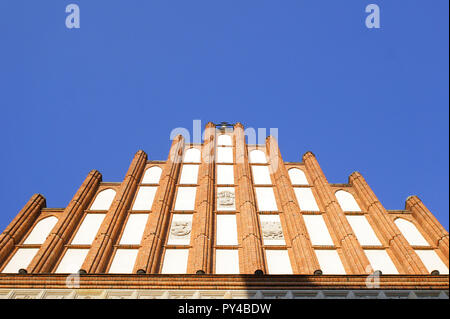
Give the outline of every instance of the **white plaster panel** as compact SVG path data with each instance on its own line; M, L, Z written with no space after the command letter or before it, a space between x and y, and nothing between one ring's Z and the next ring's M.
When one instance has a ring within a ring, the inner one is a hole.
M350 211L355 212L361 211L361 210L355 199L351 193L341 190L340 190L335 193L335 195L343 211Z
M401 218L395 219L395 223L399 229L410 245L417 246L429 246L429 244L414 224L409 221L406 220Z
M309 188L303 188L295 187L294 190L297 200L301 210L304 211L320 211L311 189Z
M68 274L76 273L80 270L89 251L89 249L68 249L65 254L57 268L55 273L70 273Z
M272 184L272 183L268 166L252 166L253 180L254 184L259 185L268 185Z
M290 168L288 172L292 185L308 185L308 182L304 172L301 170L297 168Z
M187 265L189 250L187 249L166 249L164 258L163 267L161 273L164 274L183 274L187 273Z
M237 228L236 215L216 215L217 220L216 241L216 245L238 245L237 234Z
M56 224L58 220L59 219L53 216L51 216L43 219L38 222L33 229L24 242L24 244L43 244L47 237L50 233L53 228Z
M130 214L128 219L122 236L120 242L121 245L138 245L141 243L142 237L148 218L149 214Z
M90 208L92 210L109 210L110 207L113 201L116 194L116 191L112 189L106 189L98 193L93 203Z
M249 159L250 163L267 163L267 161L266 156L264 152L260 150L252 150L249 154Z
M138 249L117 249L113 261L109 270L109 273L114 273L129 274L133 273L133 270L136 259L138 253Z
M233 163L233 148L231 147L217 147L217 162L220 163Z
M133 211L150 211L152 207L157 188L156 186L140 186L135 201L132 208Z
M238 250L224 249L216 249L216 257L215 274L239 274L239 259Z
M417 249L415 251L420 258L427 269L430 273L434 270L438 270L441 274L449 274L449 270L448 268L442 260L434 250L421 250Z
M255 187L255 191L258 205L258 210L261 211L278 211L277 203L276 202L274 191L272 187Z
M268 270L268 274L291 274L293 273L288 252L287 250L265 250L266 254Z
M226 184L230 185L234 184L234 166L230 165L217 165L217 184L222 185Z
M386 250L364 250L367 257L371 265L373 270L379 270L384 274L398 274L398 271Z
M36 248L19 248L3 270L2 273L17 273L21 269L26 269L38 251L40 249Z
M156 166L152 166L146 170L143 178L142 183L154 184L158 184L159 182L162 171L162 170L160 167Z
M331 237L328 229L322 215L303 215L306 226L312 245L333 246L334 244Z
M317 250L316 248L315 252L319 262L319 264L324 275L325 274L346 274L344 267L337 251L335 250Z
M194 210L195 208L195 203L196 193L197 187L178 187L177 195L174 210Z
M377 246L381 246L381 242L379 240L370 224L365 216L357 216L347 215L346 217L356 236L361 245Z
M72 244L81 245L88 245L92 244L93 240L94 240L103 221L106 215L107 214L86 214L86 215L73 240L72 239Z

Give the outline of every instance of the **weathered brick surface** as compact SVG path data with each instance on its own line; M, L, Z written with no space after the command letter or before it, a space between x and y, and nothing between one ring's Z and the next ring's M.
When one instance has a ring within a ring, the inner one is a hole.
M152 211L149 217L146 225L138 254L136 263L134 267L134 274L139 270L143 270L147 273L157 273L159 269L162 258L163 248L165 243L165 239L168 231L170 218L170 210L173 204L176 186L180 170L185 142L183 137L180 135L173 140L167 161L163 167L158 189L152 207Z
M138 185L141 179L147 159L147 155L144 151L140 150L135 155L120 187L102 224L97 236L93 242L86 259L81 268L90 273L101 273L105 272L113 251L113 246L118 240L118 236L124 226L124 222L128 211L138 188Z
M14 249L14 246L18 244L40 214L42 209L46 206L46 201L44 197L40 194L34 194L30 199L24 207L13 220L3 232L0 236L0 266L2 266L2 263Z
M71 237L74 230L77 226L85 210L88 206L93 198L101 181L102 175L97 171L93 170L88 175L83 183L69 204L65 209L62 215L53 229L27 269L28 272L37 273L47 273L51 271L63 251L65 245Z

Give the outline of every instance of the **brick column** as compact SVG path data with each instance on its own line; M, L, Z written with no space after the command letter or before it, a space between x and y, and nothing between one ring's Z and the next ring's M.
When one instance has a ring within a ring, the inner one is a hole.
M162 256L162 251L169 228L170 212L174 198L176 186L182 160L184 145L184 140L183 136L179 135L173 140L168 158L164 166L161 176L159 185L152 208L152 212L150 215L143 234L143 238L141 242L141 247L138 253L136 264L133 272L135 273L139 270L143 270L147 273L157 273Z
M269 155L270 170L274 178L274 185L280 199L282 210L281 214L285 216L287 228L287 237L291 239L293 253L295 257L294 272L297 274L313 274L315 270L321 269L319 263L311 243L309 237L303 217L300 212L300 208L296 202L295 194L290 182L289 176L280 152L277 141L274 137L270 136L266 140L266 148Z
M48 237L30 264L27 269L28 273L47 273L51 271L63 250L64 246L70 238L73 232L76 228L85 210L95 195L102 178L101 174L97 171L93 170L88 175L69 204L65 209L57 223Z
M264 260L264 256L257 213L256 204L251 177L247 148L245 142L244 129L242 123L238 123L234 126L235 146L235 155L236 161L235 170L237 178L237 200L236 207L240 214L240 221L242 253L244 260L239 263L245 267L239 271L245 274L254 274L256 270L261 270L266 274L266 269Z
M40 194L34 194L27 203L13 220L7 227L0 236L0 267L3 262L7 258L14 248L15 245L21 241L24 236L32 226L39 215L42 208L46 207L46 201L44 197Z
M408 197L406 201L405 206L406 210L411 211L412 215L423 228L433 241L433 244L437 246L438 248L446 258L445 262L448 267L449 265L449 234L423 203L416 195Z
M214 220L214 194L215 152L216 138L215 140L216 130L215 126L211 121L206 125L205 132L205 137L202 149L202 161L199 168L199 173L198 180L199 186L196 195L195 211L192 224L191 247L189 254L187 273L194 273L201 271L208 273L212 273L212 232Z
M319 197L322 202L327 218L331 225L330 231L334 233L338 241L335 246L340 248L343 255L343 264L348 274L366 274L366 268L370 264L362 248L356 238L350 225L347 220L345 215L340 206L325 176L312 152L308 152L303 155L303 160Z
M370 217L371 215L374 226L378 228L389 248L397 260L393 260L399 271L408 274L418 274L422 273L427 274L428 272L420 259L408 243L386 211L372 190L359 172L354 172L349 177L349 184L351 184L361 200L366 205L365 209Z
M131 163L124 179L111 205L99 230L99 234L95 239L83 265L81 267L89 273L104 273L108 264L110 258L113 251L113 246L116 242L122 228L129 209L141 179L147 160L147 154L140 149L135 155Z

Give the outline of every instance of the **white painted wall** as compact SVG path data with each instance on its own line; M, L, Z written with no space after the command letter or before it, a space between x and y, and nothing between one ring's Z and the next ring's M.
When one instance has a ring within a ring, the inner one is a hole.
M267 166L252 166L253 180L254 184L259 185L268 185L272 184L272 180L271 182L269 167Z
M138 249L117 249L113 261L109 270L109 273L114 273L129 274L133 273L133 270L136 259L138 253Z
M308 185L308 182L305 173L301 170L297 168L292 168L288 170L288 172L292 185Z
M228 215L216 214L217 221L216 238L216 245L238 245L237 232L237 228L236 215Z
M306 226L312 245L333 246L334 244L331 237L328 229L322 215L303 215Z
M233 163L233 148L231 147L217 147L217 162L220 163Z
M319 262L319 264L324 275L325 274L346 274L346 273L340 258L339 255L336 250L320 250L316 249L315 252Z
M361 211L361 210L355 199L351 193L341 190L340 190L335 193L335 195L343 211Z
M70 273L68 274L76 273L79 271L89 251L89 249L68 249L55 272L56 273Z
M50 216L39 221L35 226L24 242L24 244L43 244L47 237L50 233L53 228L56 224L58 220L59 219L53 216Z
M409 221L406 220L401 218L395 219L395 223L399 229L410 245L417 246L429 246L429 244L414 224Z
M437 254L434 250L421 250L417 249L415 251L420 258L427 269L430 273L434 270L438 270L441 274L449 274L449 269Z
M199 165L186 165L186 164L182 166L182 168L180 180L180 184L197 184L198 176Z
M301 188L295 187L294 190L297 200L301 210L304 211L320 211L318 206L311 189L309 188Z
M184 160L185 163L191 162L192 163L199 163L201 160L201 152L199 149L195 148L190 148L185 151Z
M188 223L192 230L192 223L193 215L191 214L173 214L172 217L171 227L170 230L167 245L188 245L190 244L191 232L183 236L177 236L172 234L172 230L174 229L174 226L177 222Z
M398 271L386 250L364 250L365 253L374 271L376 270L380 270L383 274L398 274Z
M162 171L162 170L160 167L156 166L152 166L146 170L143 178L142 183L154 184L158 184L159 182Z
M287 250L273 250L265 249L268 269L268 274L293 274L292 268Z
M113 201L116 194L116 191L112 189L105 189L97 194L96 198L90 208L92 210L109 210L110 207Z
M216 257L215 274L239 274L239 259L238 250L224 249L216 249Z
M120 241L120 245L140 245L142 238L143 233L148 219L149 214L130 214L128 219L122 236Z
M77 245L91 245L96 236L101 225L106 215L107 214L86 214L86 215L73 240L72 239L72 244Z
M372 227L365 216L353 215L347 215L346 217L356 236L358 240L361 245L377 246L381 246L381 243L375 233Z
M156 186L140 186L135 201L132 208L133 211L150 211L152 207L157 188Z
M164 258L163 267L161 273L164 274L183 274L187 273L187 265L189 250L187 249L166 249Z
M224 135L219 135L217 141L217 145L221 145L232 146L232 140L231 136L223 134Z
M21 269L26 269L29 265L39 249L37 248L19 248L3 270L2 273L17 273Z
M250 163L267 163L267 160L264 152L260 150L252 150L249 154L249 159Z
M226 184L230 185L234 184L234 166L232 165L217 165L217 184L222 185Z
M258 205L258 210L261 211L278 211L278 209L275 197L273 188L271 187L255 187L255 191Z
M197 187L178 187L177 195L174 210L194 210L195 208L195 200Z

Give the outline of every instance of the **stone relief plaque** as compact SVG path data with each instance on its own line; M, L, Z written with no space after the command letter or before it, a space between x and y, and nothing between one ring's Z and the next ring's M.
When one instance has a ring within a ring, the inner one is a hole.
M173 214L172 222L169 233L168 245L188 245L190 242L190 237L192 229L192 214L187 215L181 214Z
M172 224L171 230L170 231L171 235L178 237L184 237L189 235L191 231L191 223L188 221L174 221Z
M231 187L227 188L223 187L217 189L217 210L222 211L227 210L225 211L236 210L235 203L235 193L234 188Z
M260 215L261 227L262 234L263 240L265 245L285 245L285 240L279 215Z
M284 240L283 232L282 230L281 223L276 221L266 221L262 222L262 228L263 238L269 240Z

